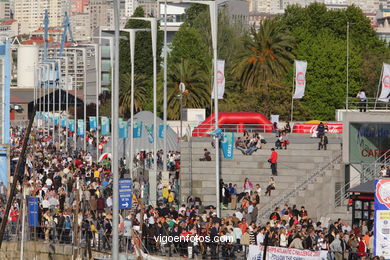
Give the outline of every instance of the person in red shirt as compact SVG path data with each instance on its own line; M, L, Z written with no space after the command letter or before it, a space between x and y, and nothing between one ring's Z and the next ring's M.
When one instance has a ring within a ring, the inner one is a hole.
M272 175L276 176L277 174L277 161L278 155L274 148L271 148L271 155L268 161L271 165L271 167Z

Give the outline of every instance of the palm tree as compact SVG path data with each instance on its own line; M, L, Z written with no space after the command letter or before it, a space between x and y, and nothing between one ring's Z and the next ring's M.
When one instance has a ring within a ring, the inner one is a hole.
M125 117L129 117L131 113L131 74L128 72L121 75L120 82L120 86L121 86L119 95L120 109L120 113ZM146 90L148 82L145 76L139 74L135 74L134 77L134 111L137 112L141 111L143 109L143 105L147 97L147 90Z
M183 94L183 107L190 108L206 108L210 101L210 77L207 69L203 69L195 65L188 60L182 60L181 62L173 65L168 73L168 94L167 92L168 114L169 118L174 119L180 119L180 93L179 86L181 82L185 84L186 90Z
M258 88L263 85L267 85L276 79L279 79L286 72L294 57L291 51L295 44L294 39L291 35L282 28L279 20L275 18L273 19L266 19L261 22L258 32L254 27L251 28L249 36L244 41L246 51L240 55L238 64L234 71L245 90L252 90Z

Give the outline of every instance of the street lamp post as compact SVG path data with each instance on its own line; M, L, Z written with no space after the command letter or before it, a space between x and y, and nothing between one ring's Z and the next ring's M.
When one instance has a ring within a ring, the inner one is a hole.
M152 45L153 67L153 123L153 137L154 141L153 144L154 170L154 174L156 175L152 176L152 178L156 178L157 170L157 19L155 18L133 17L129 19L131 19L149 21L151 24ZM156 200L155 196L154 198L150 198L150 199L152 203L156 201ZM149 190L157 188L155 187L149 187ZM149 178L150 180L150 175Z
M209 6L211 25L212 46L213 54L213 75L214 81L213 79L214 95L214 107L215 129L219 128L218 117L218 106L217 73L217 44L218 22L218 5L226 0L206 1L191 1L185 0L181 2L188 3L194 3L207 5ZM215 169L216 174L215 178L216 178L216 190L217 206L216 204L218 218L221 214L220 209L220 180L219 182L220 176L220 160L219 141L217 138L215 142L216 160Z
M135 92L134 83L134 55L135 45L136 33L142 31L150 31L150 29L145 28L141 29L123 29L121 30L129 33L130 54L131 68L131 106L130 131L130 154L126 161L128 162L130 173L131 178L133 178L133 167L134 145L134 135L133 131L134 121L134 90Z
M164 48L163 52L164 60L164 72L163 99L163 134L164 132L163 141L163 170L167 172L167 118L167 0L165 0L164 3Z

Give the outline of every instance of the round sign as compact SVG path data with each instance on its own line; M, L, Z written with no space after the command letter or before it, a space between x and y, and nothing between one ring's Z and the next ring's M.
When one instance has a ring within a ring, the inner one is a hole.
M388 75L386 75L383 79L383 84L385 88L390 88L390 76Z
M184 93L182 92L184 92L186 88L185 89L185 84L181 82L179 85L179 88L180 92Z
M380 203L385 205L386 207L390 209L390 182L381 180L381 181L378 182L376 189L376 194L377 198Z
M223 84L224 80L225 80L224 77L224 73L222 71L218 70L217 73L217 83L219 84Z
M303 72L298 72L296 78L298 86L299 85L304 85L305 83L305 78Z

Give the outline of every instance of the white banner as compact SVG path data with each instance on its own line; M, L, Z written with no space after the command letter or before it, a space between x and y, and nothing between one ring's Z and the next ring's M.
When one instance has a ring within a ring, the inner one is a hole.
M304 95L306 83L306 75L307 63L308 62L304 61L295 60L294 65L295 63L295 92L293 98L296 99L301 99Z
M275 247L267 247L267 259L290 260L288 259L307 260L327 260L327 251L318 251L302 250L289 248ZM249 252L246 260L254 260L263 259L264 246L249 245Z
M217 60L217 83L218 95L218 99L223 99L225 88L225 76L224 72L225 60ZM212 94L212 98L214 98L214 88L213 86Z
M382 88L381 93L378 99L378 101L389 102L390 88L390 65L385 63L384 62L383 66L382 83Z

